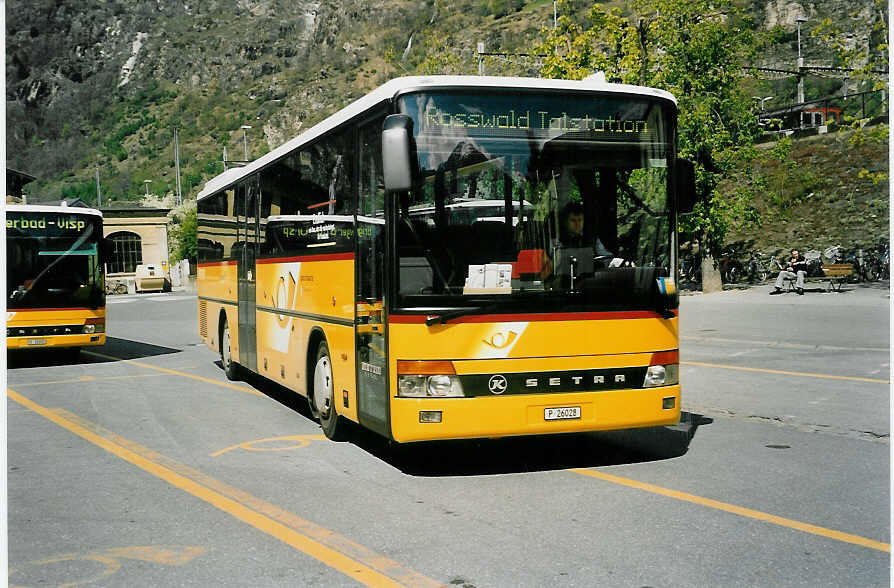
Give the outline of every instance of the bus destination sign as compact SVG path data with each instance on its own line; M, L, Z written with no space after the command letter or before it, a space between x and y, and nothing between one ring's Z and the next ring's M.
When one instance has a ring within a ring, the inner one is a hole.
M26 233L30 233L42 236L53 236L76 235L81 233L91 224L86 218L70 215L31 213L18 213L14 214L7 212L6 229Z
M460 112L447 110L430 105L425 111L421 124L421 132L455 132L459 131L485 133L492 132L500 133L520 131L526 134L532 132L537 135L561 133L573 133L596 139L600 138L638 140L649 138L654 134L650 121L642 119L624 119L583 112L579 113L563 111L555 112L544 110L518 110L512 109L496 112Z

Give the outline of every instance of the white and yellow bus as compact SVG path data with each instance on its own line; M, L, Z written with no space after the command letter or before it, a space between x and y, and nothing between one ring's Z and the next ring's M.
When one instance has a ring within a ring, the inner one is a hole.
M106 319L104 277L101 259L103 239L103 218L99 210L86 208L32 205L6 205L6 219L7 349L12 350L50 348L65 348L68 353L77 355L81 347L105 344Z
M242 369L254 372L306 396L326 435L335 439L350 420L399 442L619 429L678 423L680 406L676 277L677 214L692 209L692 166L676 157L676 99L664 91L592 80L572 81L514 78L433 76L394 79L261 158L210 180L199 195L199 335L218 353L229 378ZM569 211L583 231L572 239L565 232Z

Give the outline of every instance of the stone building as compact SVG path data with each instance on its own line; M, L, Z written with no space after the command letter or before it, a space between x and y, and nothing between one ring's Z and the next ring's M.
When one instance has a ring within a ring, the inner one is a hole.
M152 208L134 207L132 208L103 208L104 236L110 241L109 254L106 267L107 277L129 277L135 274L136 266L141 264L161 267L166 274L169 269L168 230L170 208Z

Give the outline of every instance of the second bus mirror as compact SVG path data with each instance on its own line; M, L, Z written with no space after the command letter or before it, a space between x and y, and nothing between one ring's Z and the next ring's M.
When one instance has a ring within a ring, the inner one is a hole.
M689 213L693 212L696 199L695 172L693 162L679 158L676 162L676 167L675 171L676 178L677 208L679 213Z
M386 192L408 191L413 187L413 171L416 164L413 146L413 122L410 116L399 114L387 116L384 122L382 136L382 156L384 183Z
M102 238L99 244L99 257L100 263L106 263L112 258L113 254L114 246L112 241L107 238Z

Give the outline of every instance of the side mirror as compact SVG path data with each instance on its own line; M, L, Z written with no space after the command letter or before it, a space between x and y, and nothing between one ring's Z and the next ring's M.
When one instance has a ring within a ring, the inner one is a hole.
M678 213L692 213L696 200L695 173L693 162L682 159L677 159L675 168L677 205L677 209Z
M112 258L113 252L113 243L109 239L104 237L101 240L99 244L99 260L102 265L107 262Z
M384 122L382 136L382 153L384 184L386 192L409 191L413 185L414 170L417 164L413 138L413 122L410 116L399 114L387 116Z

